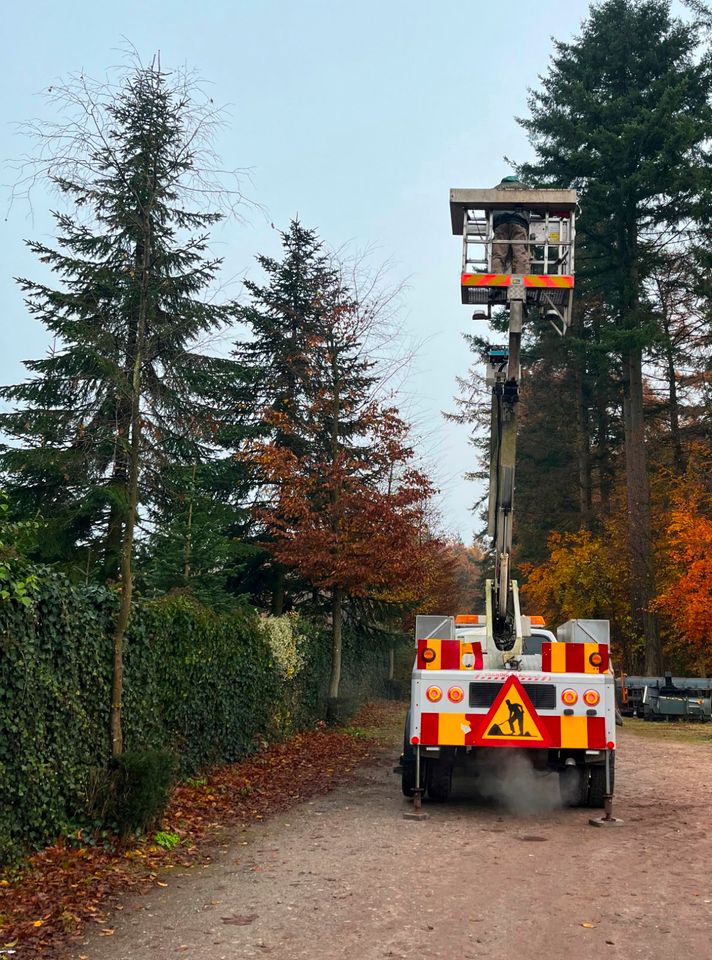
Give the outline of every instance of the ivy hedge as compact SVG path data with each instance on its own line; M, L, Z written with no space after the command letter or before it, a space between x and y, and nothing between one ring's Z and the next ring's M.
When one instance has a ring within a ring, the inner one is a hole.
M174 753L184 774L204 764L237 759L256 749L265 739L286 735L324 714L329 665L329 638L318 627L294 615L264 619L251 610L229 614L212 612L184 595L136 603L125 647L124 737L126 750L169 749ZM31 608L14 603L0 603L0 863L47 843L73 823L82 822L90 770L105 764L110 754L108 719L112 632L117 606L116 596L101 588L72 586L60 573L43 573ZM355 698L381 693L387 677L388 647L378 635L360 637L346 630L344 648L344 695Z

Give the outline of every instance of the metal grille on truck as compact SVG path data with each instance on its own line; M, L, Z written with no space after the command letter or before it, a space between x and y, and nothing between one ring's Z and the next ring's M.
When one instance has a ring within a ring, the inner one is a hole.
M481 708L491 706L504 685L498 682L471 682L469 686L469 706L475 708ZM554 709L556 705L556 688L555 684L529 683L522 683L523 688L535 709Z

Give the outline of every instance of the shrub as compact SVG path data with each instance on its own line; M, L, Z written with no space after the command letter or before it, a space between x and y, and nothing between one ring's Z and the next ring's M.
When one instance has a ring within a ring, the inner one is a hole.
M124 837L134 832L145 832L157 825L167 806L176 766L176 759L169 751L153 749L149 750L125 752L113 765L111 781L111 794L106 812L107 820L116 824L119 833Z

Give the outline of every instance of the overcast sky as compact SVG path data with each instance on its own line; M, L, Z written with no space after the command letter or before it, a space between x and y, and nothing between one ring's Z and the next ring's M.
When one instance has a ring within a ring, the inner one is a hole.
M401 315L407 340L422 344L404 389L403 404L423 435L423 452L434 469L446 528L469 542L477 524L469 510L476 491L461 476L474 465L464 429L444 422L440 411L451 408L456 376L465 375L470 361L461 334L475 327L459 295L460 242L449 233L448 188L492 186L510 171L502 158L526 159L530 148L513 118L526 114L526 93L545 69L552 48L551 37L571 39L587 12L587 0L510 0L509 4L421 0L406 3L383 0L235 0L99 3L86 0L35 0L3 7L5 95L0 103L0 158L15 158L29 147L15 134L13 123L48 114L41 94L54 80L80 70L96 78L121 61L127 39L146 62L159 49L164 68L187 63L209 81L215 102L229 105L228 122L216 144L226 166L251 169L248 193L267 213L250 213L248 222L226 224L215 236L215 250L225 258L224 278L259 278L255 253L279 254L279 237L270 224L283 229L296 214L331 246L375 247L374 261L390 261L393 282L407 280ZM40 356L48 345L44 329L27 315L12 276L38 277L38 268L23 247L23 237L51 241L53 228L47 210L61 201L36 193L31 217L27 205L15 205L2 222L0 382L16 382L24 376L21 360Z

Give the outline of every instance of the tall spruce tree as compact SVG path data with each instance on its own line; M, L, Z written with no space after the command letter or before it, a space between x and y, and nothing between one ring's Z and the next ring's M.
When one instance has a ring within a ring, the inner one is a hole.
M307 409L316 385L313 366L314 344L322 335L322 328L340 285L339 277L315 230L304 228L296 218L281 235L284 256L279 260L261 254L256 260L267 276L264 285L249 280L244 284L252 302L240 309L239 316L249 329L252 337L236 344L235 355L243 370L239 408L246 421L251 421L253 436L270 436L276 445L298 454L303 450ZM272 587L272 612L277 615L282 612L285 601L285 567L275 562ZM259 488L264 479L258 475L254 478Z
M710 169L707 147L712 133L712 72L709 52L701 47L701 26L671 17L668 0L608 0L594 5L579 37L571 43L556 42L552 61L539 89L529 96L530 117L521 121L536 152L536 160L520 169L531 182L577 187L581 201L580 235L585 256L578 258L578 272L601 303L600 345L613 362L620 363L633 609L646 643L646 671L656 675L662 667L657 623L651 605L655 595L655 569L652 545L643 402L643 361L657 335L656 321L646 302L645 285L655 258L655 245L667 231L675 231L698 216Z
M30 248L63 282L56 288L24 278L20 281L30 313L42 321L56 341L50 356L26 364L32 376L27 382L2 389L2 397L18 407L2 417L2 427L15 441L3 451L2 464L9 477L9 488L26 509L48 514L64 539L61 548L74 554L93 545L105 574L120 579L121 600L114 639L111 732L113 756L122 753L123 642L132 606L134 536L140 507L157 494L166 468L176 463L198 463L212 455L216 427L227 414L223 400L235 377L235 362L202 355L196 348L197 339L218 329L235 315L233 304L216 305L205 297L221 263L207 254L208 230L223 214L194 208L210 195L201 168L201 138L209 127L209 113L193 102L181 75L168 75L156 63L132 69L118 88L93 87L83 76L76 86L60 91L65 106L78 108L76 121L47 133L46 148L57 151L48 166L51 180L73 205L71 213L57 213L58 247L30 241Z

